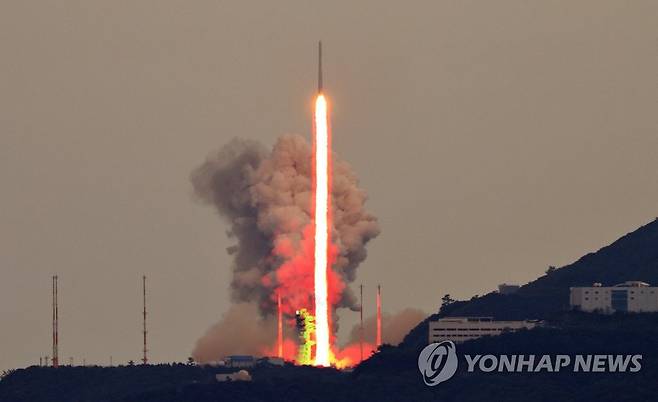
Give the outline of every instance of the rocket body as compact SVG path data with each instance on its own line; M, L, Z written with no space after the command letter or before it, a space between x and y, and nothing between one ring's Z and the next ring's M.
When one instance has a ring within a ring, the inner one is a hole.
M318 94L321 94L323 89L322 70L322 45L321 40L318 45L318 55L319 59L318 64Z

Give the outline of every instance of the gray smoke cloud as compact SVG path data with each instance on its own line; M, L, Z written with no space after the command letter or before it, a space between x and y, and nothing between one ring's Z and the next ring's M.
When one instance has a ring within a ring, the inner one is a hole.
M274 290L286 287L286 314L300 307L310 307L310 296L312 289L312 276L300 274L300 266L304 265L306 239L311 217L312 185L312 147L302 136L287 135L279 138L271 151L256 141L233 139L192 172L191 181L198 199L213 206L230 227L226 234L236 242L226 250L233 258L232 266L231 295L233 303L254 303L263 318L275 312ZM366 195L349 165L333 154L332 179L332 240L338 250L332 268L345 285L355 280L357 267L367 258L366 244L380 233L378 220L365 209ZM358 308L356 298L349 288L344 287L334 307Z

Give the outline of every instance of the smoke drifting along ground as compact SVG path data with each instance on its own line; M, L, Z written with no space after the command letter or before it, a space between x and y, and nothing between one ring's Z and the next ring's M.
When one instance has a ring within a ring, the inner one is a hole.
M313 244L311 219L312 197L312 147L302 136L287 135L278 139L271 152L255 141L234 139L192 172L191 179L196 195L204 202L213 205L230 226L227 233L236 243L226 250L233 256L231 288L231 298L234 303L254 303L263 319L274 315L276 308L276 293L281 293L284 313L288 318L294 315L295 310L313 305ZM332 269L328 271L329 303L334 308L344 307L358 310L355 295L345 286L355 279L357 266L367 257L366 244L380 233L377 218L365 210L366 195L348 164L334 156L331 176L332 236L331 242L336 248L329 253ZM219 323L212 332L218 336L224 332ZM201 344L209 334L198 342L195 354L200 354Z
M219 322L210 327L202 337L197 342L192 357L198 362L205 363L219 360L222 356L238 354L257 355L262 351L262 345L271 344L276 335L276 321L270 320L258 319L256 305L248 303L233 304Z

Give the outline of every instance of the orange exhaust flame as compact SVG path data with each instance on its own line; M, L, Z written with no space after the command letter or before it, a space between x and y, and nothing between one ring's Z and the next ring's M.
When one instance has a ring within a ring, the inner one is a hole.
M334 352L332 350L332 365L339 369L343 369L356 366L361 363L361 349L360 344L354 343ZM364 359L368 358L376 351L376 347L372 344L368 343L363 343L363 351Z

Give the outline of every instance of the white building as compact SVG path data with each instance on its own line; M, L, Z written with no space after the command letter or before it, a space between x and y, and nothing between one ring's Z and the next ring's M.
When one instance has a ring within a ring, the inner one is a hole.
M598 312L609 314L616 312L654 312L658 311L658 287L651 287L648 283L637 281L630 281L610 287L603 287L599 282L590 287L574 287L570 288L570 304L571 308L588 312Z
M240 371L232 373L226 373L216 374L215 378L217 382L238 381L252 381L252 378L248 371L244 370L240 370Z
M438 320L429 322L429 343L439 342L445 340L450 340L454 342L462 342L484 336L496 336L508 331L515 331L521 329L530 329L537 326L541 323L535 320L513 321L499 321L495 320L491 317L446 317Z
M520 285L503 283L503 284L498 285L498 293L503 295L507 295L516 293L520 288Z

